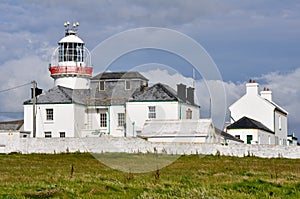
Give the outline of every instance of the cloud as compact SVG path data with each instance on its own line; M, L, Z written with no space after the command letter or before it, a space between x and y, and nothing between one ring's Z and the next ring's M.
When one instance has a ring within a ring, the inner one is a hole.
M43 60L38 56L32 55L30 56L26 56L19 59L18 60L8 61L1 65L0 66L0 90L3 90L12 88L32 82L34 80L36 80L39 88L50 88L54 85L49 75L48 67L48 63ZM22 112L23 110L22 104L26 100L30 98L30 90L31 84L23 87L18 88L4 92L0 92L0 105L1 109L0 112Z

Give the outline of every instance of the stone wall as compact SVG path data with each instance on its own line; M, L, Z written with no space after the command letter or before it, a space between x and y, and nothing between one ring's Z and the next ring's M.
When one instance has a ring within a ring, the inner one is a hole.
M106 137L74 138L22 138L14 136L9 139L5 140L5 143L0 143L0 153L4 153L19 152L24 154L35 153L47 153L78 152L87 152L102 153L107 152L148 153L186 154L210 154L214 155L218 154L222 155L243 157L244 156L254 156L268 158L274 157L295 158L300 158L300 146L281 146L259 145L236 144L232 144L225 146L217 144L191 144L169 143L152 143L139 138L126 138Z

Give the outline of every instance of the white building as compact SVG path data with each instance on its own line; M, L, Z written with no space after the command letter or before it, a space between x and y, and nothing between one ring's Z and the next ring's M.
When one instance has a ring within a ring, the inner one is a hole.
M49 69L54 82L55 87L31 99L24 102L24 131L31 132L31 137L89 137L107 135L119 137L126 136L135 136L140 133L146 120L159 120L163 119L178 120L195 120L199 119L199 106L194 103L194 88L187 88L182 84L178 85L177 92L168 86L159 83L148 88L148 80L138 72L104 72L92 77L91 57L89 51L84 47L84 43L77 35L77 24L74 24L73 28L69 28L69 23L65 23L66 31L65 37L60 40L58 44L58 48L54 51ZM36 126L36 132L33 131Z
M231 124L227 128L227 132L233 135L242 140L246 143L287 145L287 120L288 112L275 103L272 99L272 93L269 89L265 89L259 93L259 84L254 81L250 80L250 82L246 84L246 94L229 107L231 120Z

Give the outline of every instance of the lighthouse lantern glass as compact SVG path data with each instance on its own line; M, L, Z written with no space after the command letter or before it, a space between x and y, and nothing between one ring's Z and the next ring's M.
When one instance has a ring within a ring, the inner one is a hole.
M83 55L84 57L84 45L81 43L60 43L59 46L58 52L59 52L58 56L59 62L70 61L79 62L83 62L84 60Z

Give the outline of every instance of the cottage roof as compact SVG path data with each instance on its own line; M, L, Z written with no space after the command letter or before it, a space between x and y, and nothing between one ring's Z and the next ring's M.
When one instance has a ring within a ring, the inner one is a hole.
M132 101L182 101L184 100L180 99L175 90L167 85L160 83L158 83L154 85L141 91L138 91L133 94L131 99L129 100ZM197 105L192 103L187 100L186 101L187 104L195 105Z
M20 129L23 125L24 124L24 120L16 120L14 121L10 121L0 122L0 130L20 130Z
M53 88L40 95L37 96L37 100L36 103L39 104L48 104L67 103L76 103L85 104L86 100L89 95L90 91L89 89L72 89L60 86L57 86ZM32 99L25 101L24 104L31 104L33 103Z
M215 128L216 135L217 134L218 134L225 139L230 140L236 141L239 142L243 143L245 142L235 137L230 134L223 131L217 128Z
M247 117L244 117L240 119L227 127L227 129L256 129L263 130L267 132L274 133L274 132L267 127L261 123L257 121Z
M127 72L104 72L97 75L91 78L93 79L90 80L110 80L115 79L139 79L148 81L148 79L146 78L138 72L134 71L131 71Z

